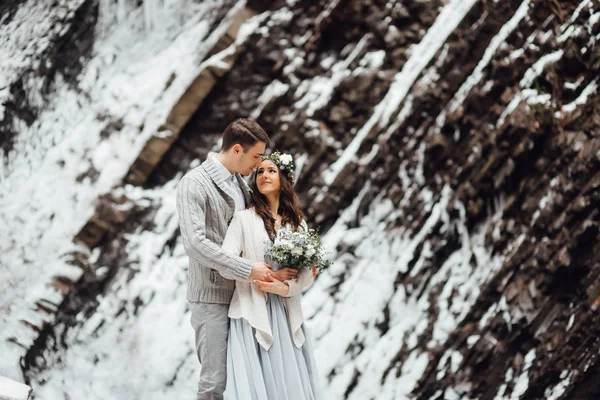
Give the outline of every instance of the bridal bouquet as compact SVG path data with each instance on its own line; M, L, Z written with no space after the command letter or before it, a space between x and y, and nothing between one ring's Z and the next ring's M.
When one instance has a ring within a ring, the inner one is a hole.
M321 243L320 236L316 230L310 228L307 232L303 230L293 230L286 228L280 228L273 242L269 242L265 251L265 259L280 266L299 269L304 268L312 268L314 264L320 272L332 263L324 257L327 253Z

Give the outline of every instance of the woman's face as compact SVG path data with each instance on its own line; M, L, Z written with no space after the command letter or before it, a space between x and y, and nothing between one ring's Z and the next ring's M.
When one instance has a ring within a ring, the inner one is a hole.
M267 196L272 193L279 193L281 185L279 171L277 165L270 160L264 160L260 165L257 170L257 174L256 181L259 192L264 195Z

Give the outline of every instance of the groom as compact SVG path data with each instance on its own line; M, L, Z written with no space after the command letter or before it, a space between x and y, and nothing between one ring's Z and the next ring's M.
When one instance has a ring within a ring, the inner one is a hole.
M250 119L237 119L228 125L223 133L221 151L217 154L211 152L203 163L186 174L177 186L177 207L182 238L189 260L187 298L191 311L191 324L195 332L195 342L198 359L202 365L197 400L212 400L222 399L226 381L227 341L229 325L228 308L236 283L222 277L218 271L229 271L239 280L268 280L268 272L282 280L293 278L297 271L290 269L271 272L270 266L230 255L222 250L221 246L234 212L245 209L250 203L249 188L240 175L248 176L261 162L261 158L270 139L260 125Z

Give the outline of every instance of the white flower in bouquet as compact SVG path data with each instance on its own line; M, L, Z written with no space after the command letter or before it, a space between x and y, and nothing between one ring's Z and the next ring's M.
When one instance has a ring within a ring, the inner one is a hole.
M312 268L314 264L320 271L331 264L325 257L327 253L321 243L319 234L315 230L311 229L307 231L301 230L296 231L286 228L279 229L275 238L272 243L269 241L265 249L265 258L267 262L275 263L282 267L300 268Z
M278 243L280 246L285 247L291 250L294 248L294 245L292 241L288 239L282 238Z

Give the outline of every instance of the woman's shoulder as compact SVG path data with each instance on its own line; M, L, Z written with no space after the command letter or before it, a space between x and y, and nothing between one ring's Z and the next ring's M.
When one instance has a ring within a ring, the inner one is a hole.
M234 217L237 216L238 218L245 219L260 218L260 216L258 215L253 207L251 207L244 210L237 211L234 213Z

